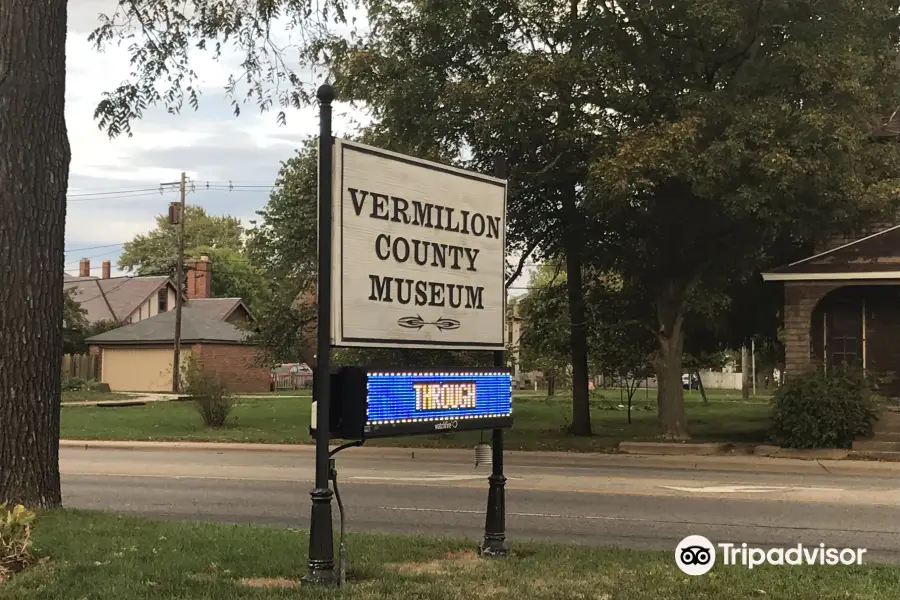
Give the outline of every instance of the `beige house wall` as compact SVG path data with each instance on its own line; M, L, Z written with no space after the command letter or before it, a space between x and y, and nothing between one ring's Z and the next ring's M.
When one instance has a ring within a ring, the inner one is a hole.
M109 385L111 391L146 392L172 392L172 368L174 351L172 347L142 348L108 348L101 349L101 381ZM182 358L191 352L191 346L183 346L181 353Z

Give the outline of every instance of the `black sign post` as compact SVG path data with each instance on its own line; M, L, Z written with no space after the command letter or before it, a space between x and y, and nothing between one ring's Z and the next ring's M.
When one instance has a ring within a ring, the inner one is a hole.
M313 397L316 413L316 451L315 488L310 492L312 501L309 544L308 571L304 580L309 583L324 584L335 583L332 511L331 502L333 494L329 486L330 384L332 265L332 134L332 104L335 94L331 85L323 84L317 91L320 108L319 162L318 185L318 233L317 350L313 390Z
M506 543L505 520L505 488L506 478L504 474L503 455L503 429L495 428L492 433L492 473L489 478L489 489L486 516L484 541L479 549L481 556L492 557L506 557L510 553ZM507 178L507 167L504 159L497 157L494 164L495 176L502 179ZM494 366L499 368L506 367L506 360L505 351L499 350L493 353Z
M506 543L505 520L505 488L506 478L504 474L503 457L503 429L497 428L492 431L492 474L488 477L489 485L484 540L479 549L481 555L487 557L507 557L510 552ZM498 367L505 367L505 351L494 351L494 364Z

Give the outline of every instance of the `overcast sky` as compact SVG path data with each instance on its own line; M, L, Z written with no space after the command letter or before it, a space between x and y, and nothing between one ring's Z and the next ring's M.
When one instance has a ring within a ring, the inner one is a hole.
M111 0L81 0L69 4L69 27L67 43L67 124L72 150L66 237L66 270L77 273L79 258L90 257L96 275L104 259L116 261L122 250L120 244L152 228L155 216L164 213L169 202L177 199L177 187L169 187L160 192L160 183L177 181L183 170L194 183L194 192L188 195L188 203L202 206L213 214L229 214L249 221L265 203L282 161L291 157L304 138L317 133L317 108L289 112L286 126L277 125L275 112L261 114L254 105L244 105L241 116L235 117L223 89L237 57L232 54L217 62L200 54L192 65L203 80L199 111L187 108L179 115L169 115L162 107L148 111L142 120L133 124L134 137L109 140L92 116L104 90L110 90L128 77L129 69L127 52L114 47L101 54L86 39L98 23L97 14L115 7ZM346 107L335 107L335 130L339 136L352 126L352 116ZM228 182L244 188L227 191Z
M178 115L169 115L161 106L147 111L141 120L133 124L133 137L108 138L92 116L104 90L112 90L129 76L128 51L113 47L100 54L86 39L98 24L97 13L113 11L116 0L81 0L69 3L69 23L67 45L67 90L66 119L72 150L66 235L66 271L77 274L80 258L90 258L94 275L99 275L102 260L113 260L113 272L124 242L153 228L155 216L165 213L169 202L178 199L176 186L161 187L161 183L177 181L183 170L194 185L186 200L191 204L202 206L211 214L229 214L246 221L256 218L255 212L264 206L282 161L292 157L302 140L317 133L317 108L288 111L286 126L276 123L277 111L261 114L253 104L243 105L241 116L235 117L223 89L229 75L239 71L237 55L232 54L215 61L200 53L191 62L203 83L199 111L187 107ZM335 105L334 129L337 136L349 134L365 116L345 106ZM527 275L516 284L526 285ZM228 192L229 182L238 188Z

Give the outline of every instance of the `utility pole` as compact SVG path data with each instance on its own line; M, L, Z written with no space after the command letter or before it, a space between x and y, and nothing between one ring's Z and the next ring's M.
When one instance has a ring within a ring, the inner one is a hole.
M186 194L186 174L182 171L180 181L167 183L162 185L179 185L180 199L179 203L171 203L169 211L169 220L170 224L179 226L176 262L176 286L174 346L172 376L172 389L173 393L181 392L180 353L182 317L182 298L184 283L185 218Z

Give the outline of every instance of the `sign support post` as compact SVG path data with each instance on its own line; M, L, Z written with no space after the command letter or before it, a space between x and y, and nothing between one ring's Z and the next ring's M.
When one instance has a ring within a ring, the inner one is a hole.
M488 557L507 557L510 552L506 543L505 520L505 488L506 478L504 474L503 457L503 429L497 428L492 431L492 473L488 479L489 483L489 489L486 516L484 540L479 549L481 555ZM494 366L499 367L505 367L505 351L494 351Z
M319 161L318 184L318 240L317 351L313 386L316 426L315 488L311 492L312 507L311 512L308 564L308 571L305 580L310 583L327 584L335 583L332 510L331 503L333 493L329 487L330 387L332 272L332 175L333 168L332 105L335 95L332 86L326 83L318 88L317 95L320 105Z
M506 480L503 463L503 429L495 428L492 433L492 473L489 478L489 491L486 515L484 540L479 550L483 556L492 557L508 557L509 550L506 543L505 520L505 486ZM496 177L503 179L507 178L507 170L505 160L499 156L495 161L494 169ZM506 367L506 358L504 350L493 351L493 358L494 366L500 368ZM507 320L506 309L504 305L504 320Z

